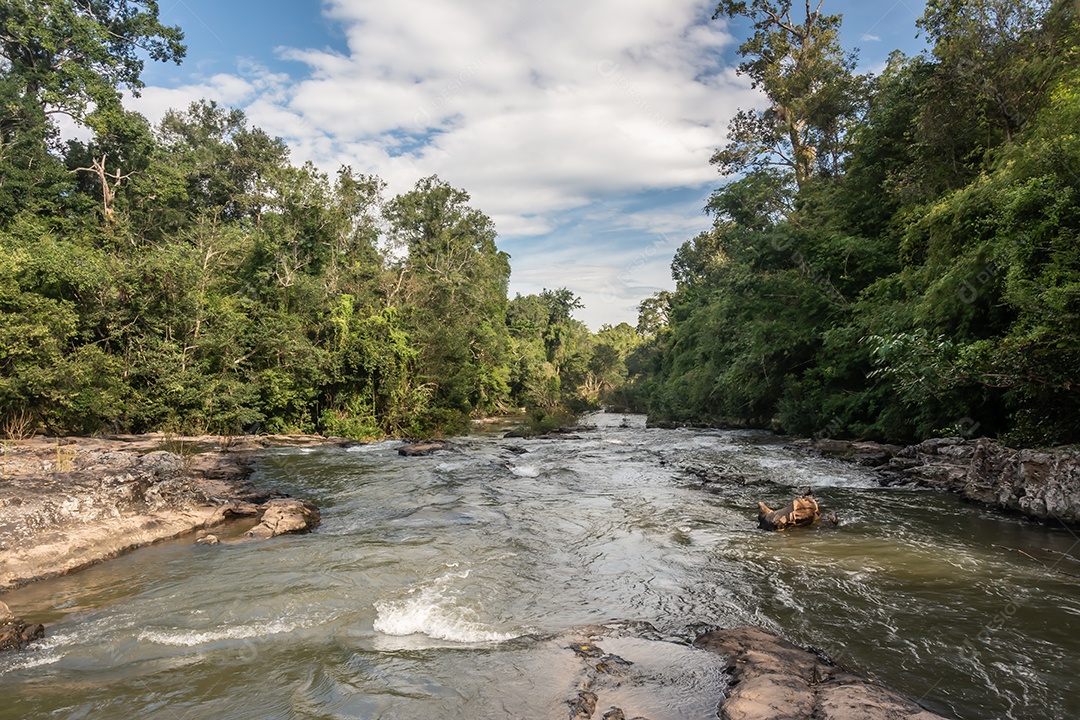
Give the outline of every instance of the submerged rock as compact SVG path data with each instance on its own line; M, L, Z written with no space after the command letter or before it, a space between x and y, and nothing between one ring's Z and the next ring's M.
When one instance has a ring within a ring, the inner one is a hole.
M456 449L455 445L449 441L428 441L405 445L398 448L399 455L410 457L419 456L426 456L441 451L446 451Z

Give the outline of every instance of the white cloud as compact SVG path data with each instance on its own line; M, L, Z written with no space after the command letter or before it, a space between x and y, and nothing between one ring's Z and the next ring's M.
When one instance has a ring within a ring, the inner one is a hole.
M153 122L158 122L169 109L186 109L191 103L205 98L215 100L221 105L233 107L242 107L256 98L258 90L255 84L240 76L227 74L218 74L201 82L170 88L150 86L143 88L138 98L127 98L127 105L148 117Z
M549 237L566 211L588 207L593 220L638 233L631 256L649 245L657 233L683 234L701 226L699 211L625 212L625 198L672 188L702 188L719 180L709 160L736 108L760 105L759 95L719 61L719 51L735 43L721 22L707 20L715 3L701 0L593 0L587 4L572 0L472 0L468 3L424 0L326 0L325 11L344 31L348 52L280 47L278 56L307 65L307 72L296 78L275 75L253 63L241 63L238 72L175 88L147 88L136 107L153 118L202 96L244 108L254 124L289 141L296 161L311 160L330 172L342 163L384 177L392 194L410 188L417 178L433 174L470 192L473 204L494 218L504 239ZM568 274L535 251L514 260L515 278L526 284L548 272L547 286L597 287L617 277L627 266L578 246L578 269ZM670 285L660 260L649 259L650 275L640 286Z
M882 37L872 34L866 33L861 36L860 39L865 42L880 42Z

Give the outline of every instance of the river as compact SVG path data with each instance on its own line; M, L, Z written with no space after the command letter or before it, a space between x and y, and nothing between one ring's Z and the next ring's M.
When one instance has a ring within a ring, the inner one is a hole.
M505 440L493 434L458 439L460 452L401 458L393 441L341 449L279 450L262 464L255 482L313 500L324 512L317 532L256 543L195 546L190 538L149 548L77 574L29 586L4 597L15 613L48 625L48 637L27 652L0 656L0 719L53 718L185 720L189 718L564 718L582 663L566 648L578 627L606 623L617 629L600 646L635 663L601 695L601 702L653 720L713 717L724 686L723 661L685 643L703 625L759 624L827 653L848 668L903 691L938 713L967 720L1080 717L1080 578L1073 532L994 513L934 491L880 487L865 469L784 450L782 438L752 431L646 430L639 416L596 415L597 430L564 440ZM805 484L843 523L770 534L756 529L756 502L783 505ZM723 468L729 480L705 485L684 467Z

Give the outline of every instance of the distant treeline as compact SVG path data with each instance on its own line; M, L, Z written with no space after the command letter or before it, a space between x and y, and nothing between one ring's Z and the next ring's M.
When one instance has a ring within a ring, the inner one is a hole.
M937 434L997 435L1021 445L1080 442L1080 20L1076 0L931 0L918 24L932 51L914 58L895 53L879 77L856 75L854 59L838 43L839 17L816 13L791 18L791 2L721 2L716 15L749 18L754 34L741 48L743 72L768 96L768 110L740 112L730 125L729 142L712 159L722 172L738 176L715 192L708 204L714 227L681 246L671 267L678 288L643 303L640 328L653 338L631 358L635 402L658 418L769 426L800 435L860 436L904 441Z
M8 434L162 430L176 432L316 432L347 436L424 435L461 431L472 415L533 407L541 412L594 406L627 376L623 361L641 338L626 324L593 334L570 316L579 300L565 288L508 300L509 257L497 248L491 219L468 205L469 195L434 177L420 179L413 190L386 200L381 180L343 168L331 179L310 165L293 165L284 142L248 125L243 113L204 101L170 114L156 127L121 106L119 90L139 90L142 57L179 62L185 53L181 31L159 24L157 4L132 0L29 0L0 9L0 380L0 430ZM93 131L89 141L62 142L55 121L66 114Z

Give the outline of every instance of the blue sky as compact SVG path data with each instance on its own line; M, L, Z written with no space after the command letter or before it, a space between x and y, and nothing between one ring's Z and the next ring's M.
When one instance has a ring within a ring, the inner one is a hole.
M761 106L761 99L734 70L737 46L747 33L746 25L708 20L715 3L694 0L417 0L161 0L161 19L184 29L189 52L182 66L147 63L143 96L130 104L155 121L167 110L203 97L246 110L252 123L288 141L295 161L311 160L330 173L343 164L385 178L391 194L409 189L418 178L433 174L471 193L473 205L493 217L500 231L499 246L512 256L511 294L568 286L587 306L575 314L596 330L602 323L636 322L636 304L659 289L671 288L669 261L679 245L709 225L701 209L711 190L724 181L708 162L736 108ZM844 45L859 49L862 70L878 70L894 48L913 54L923 48L914 26L924 0L871 1L826 0L824 11L844 14Z

